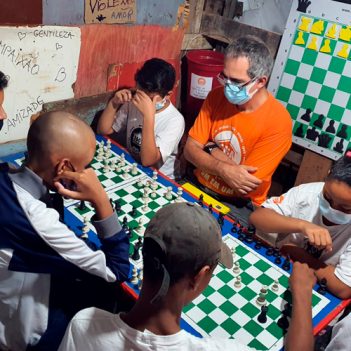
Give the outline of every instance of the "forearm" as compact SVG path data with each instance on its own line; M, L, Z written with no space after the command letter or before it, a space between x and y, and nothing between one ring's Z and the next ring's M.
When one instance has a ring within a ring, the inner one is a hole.
M104 134L102 135L111 134L113 131L112 125L113 125L116 112L119 106L114 106L111 100L107 105L100 118L98 122L97 130L98 134Z
M226 163L206 153L201 146L194 141L190 141L188 138L184 151L184 155L186 159L198 168L204 171L213 175L221 176L221 169Z
M216 148L211 152L211 156L212 156L218 160L229 164L236 164L233 160L228 157L220 148Z
M305 351L312 351L314 347L314 343L312 321L312 316L311 303L312 295L310 291L298 294L293 294L292 311L292 317L290 325L285 341L285 350L288 351L294 350Z
M305 221L299 219L287 217L280 214L271 209L259 207L251 214L250 218L250 222L258 229L263 232L268 233L278 233L287 234L292 233L301 232L301 226Z
M156 144L154 130L154 117L152 118L144 118L144 121L142 133L142 138L141 151L140 155L143 166L152 166L159 162L161 158L160 152Z

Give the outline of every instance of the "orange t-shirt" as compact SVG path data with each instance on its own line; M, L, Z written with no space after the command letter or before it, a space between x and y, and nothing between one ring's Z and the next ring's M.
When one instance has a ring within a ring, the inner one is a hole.
M238 164L258 167L258 171L252 174L263 181L259 187L248 195L256 205L260 205L266 198L271 182L272 175L282 159L290 148L292 141L292 123L290 115L281 103L270 94L266 102L253 112L240 112L235 105L231 104L224 95L222 86L209 93L194 124L189 133L190 137L203 145L214 141L225 154ZM221 178L197 169L195 173L200 183L219 194L228 197L234 196L235 192Z

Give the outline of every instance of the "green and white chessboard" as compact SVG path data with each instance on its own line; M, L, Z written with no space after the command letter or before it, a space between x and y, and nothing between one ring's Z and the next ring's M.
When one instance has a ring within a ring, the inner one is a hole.
M351 11L351 6L328 0L313 1L307 13L298 12L295 5L293 5L283 37L270 82L269 88L277 98L285 105L293 120L293 141L307 148L336 160L351 146L351 47L351 29L341 22L349 23L349 18L346 20L341 8L347 8Z
M158 181L153 179L139 169L137 170L137 174L131 174L132 164L126 160L124 161L125 165L121 168L122 172L118 173L114 170L104 172L104 161L98 161L95 155L93 160L90 165L94 169L106 191L109 197L114 203L117 199L122 207L118 217L121 223L126 216L128 225L131 231L130 244L130 254L132 255L134 246L139 237L143 236L147 224L160 208L175 201L187 201L175 193L171 191L172 199L166 199L167 187ZM68 205L66 209L70 212L83 223L86 216L89 220L96 213L89 203L85 203L85 209L81 211L79 202L75 201ZM111 149L111 154L108 161L116 160L116 164L121 161L121 156L116 153ZM145 188L150 189L146 207L143 197ZM130 260L139 269L142 264L142 257L138 261ZM155 192L155 196L151 197L151 189L152 183L156 183ZM95 229L91 223L89 223L90 230L95 233ZM131 214L133 207L135 208L135 215Z
M229 234L222 238L230 248L236 247L234 261L239 261L241 270L240 275L242 282L241 288L234 287L234 282L237 275L222 266L217 266L209 285L199 297L183 309L182 319L203 336L213 336L221 338L233 338L248 346L261 350L280 350L283 346L284 331L277 325L277 321L281 318L284 307L287 302L291 303L291 293L287 291L289 275L283 270ZM268 294L266 295L268 310L266 323L262 324L257 321L261 308L255 301L263 284L269 287ZM312 313L314 317L328 304L328 299L313 291L312 306ZM270 289L275 279L279 281L279 289L276 293Z

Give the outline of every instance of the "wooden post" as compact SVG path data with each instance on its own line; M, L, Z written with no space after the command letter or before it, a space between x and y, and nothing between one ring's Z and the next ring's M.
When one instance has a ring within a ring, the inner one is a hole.
M307 149L304 153L303 159L301 163L295 183L295 186L306 183L317 182L324 181L333 162L332 160L308 150Z

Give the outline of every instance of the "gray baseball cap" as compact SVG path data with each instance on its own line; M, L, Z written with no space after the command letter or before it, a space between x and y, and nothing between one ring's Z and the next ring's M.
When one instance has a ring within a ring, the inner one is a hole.
M149 223L144 234L144 238L143 253L144 259L153 259L157 261L159 268L163 270L163 280L160 289L151 302L152 303L159 300L167 294L171 278L178 275L183 276L187 272L194 272L207 264L218 262L228 268L233 267L233 259L232 254L229 248L222 240L221 228L211 213L197 205L187 202L182 203L174 203L166 206L159 210ZM156 243L158 250L152 250Z

